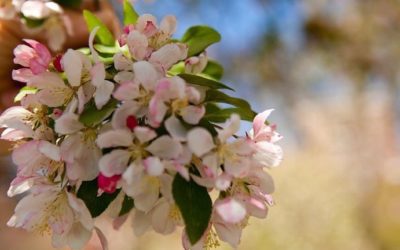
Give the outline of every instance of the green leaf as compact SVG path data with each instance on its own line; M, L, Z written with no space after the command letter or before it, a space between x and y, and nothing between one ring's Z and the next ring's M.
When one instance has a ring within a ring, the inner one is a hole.
M90 11L84 10L83 13L87 26L90 32L96 27L100 27L97 33L96 34L96 38L98 42L104 45L113 46L115 42L115 40L111 32L110 31L103 22L92 13Z
M21 88L18 94L15 96L14 101L15 102L21 101L23 97L24 97L29 94L34 94L38 91L37 89L33 87L26 86L22 88Z
M63 6L70 8L79 8L81 6L82 2L82 0L58 0L54 1L56 2Z
M242 109L247 110L251 110L251 106L250 105L247 101L240 98L232 97L220 91L211 89L207 91L205 101L229 104Z
M117 196L120 191L121 190L118 190L112 194L103 193L102 195L98 197L97 194L98 190L97 179L94 179L96 180L83 182L79 189L76 196L84 201L92 216L92 217L96 217L100 215L107 209L109 205Z
M168 69L168 74L172 76L173 76L185 73L185 64L184 62L180 62L176 64L171 67L169 71Z
M112 99L100 110L98 110L93 100L86 104L84 110L80 116L79 121L83 124L88 127L92 127L101 123L101 122L112 114L116 107L118 102L114 99Z
M205 49L211 45L220 41L221 40L221 36L217 31L210 27L206 26L194 26L190 28L186 31L186 32L181 40L181 41L185 43L189 46L188 57L192 56L197 55L204 51Z
M34 19L26 17L22 15L22 19L25 24L28 28L35 28L39 27L43 25L45 21L45 19Z
M130 197L126 195L125 196L122 204L121 211L120 211L118 216L122 216L128 213L133 209L134 205L134 200Z
M212 209L212 201L205 187L201 187L192 180L188 182L178 174L174 177L173 186L173 196L176 203L179 208L185 223L186 232L191 243L193 245L198 242L204 233L208 226L211 217Z
M119 46L113 45L115 46L107 46L100 44L95 44L94 47L98 52L105 54L111 54L113 55L119 52L120 51L118 47Z
M256 114L254 111L248 109L234 108L228 108L226 109L222 109L217 111L211 112L207 112L203 119L205 119L210 121L219 123L224 122L228 119L229 119L232 114L239 114L242 120L251 121L253 120Z
M135 10L132 4L128 0L124 0L123 5L124 20L124 24L125 26L131 24L136 24L137 20L139 17L138 13Z
M233 91L233 89L218 81L211 79L206 78L198 75L188 74L179 74L178 76L185 80L188 83L201 86L208 87L212 89L228 89Z
M224 71L224 67L223 69L222 65L215 61L211 60L209 60L207 65L205 69L203 70L202 74L207 75L217 80L219 80L222 78Z

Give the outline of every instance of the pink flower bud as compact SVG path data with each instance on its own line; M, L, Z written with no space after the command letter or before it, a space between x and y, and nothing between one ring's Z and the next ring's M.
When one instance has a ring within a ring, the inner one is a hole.
M61 63L62 55L60 55L60 54L56 56L53 60L53 64L55 68L58 72L64 72L64 70Z
M106 193L108 193L110 194L115 192L116 190L118 181L121 179L121 175L115 175L111 177L107 177L100 173L97 179L99 189Z
M126 126L130 129L132 130L138 125L138 121L137 121L136 117L131 115L132 116L128 116L126 120Z

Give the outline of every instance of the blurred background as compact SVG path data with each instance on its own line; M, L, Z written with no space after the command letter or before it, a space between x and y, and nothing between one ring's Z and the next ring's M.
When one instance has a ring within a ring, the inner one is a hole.
M135 5L139 13L154 13L159 19L168 14L175 14L179 22L178 37L191 25L206 24L214 27L222 34L223 40L209 49L209 56L221 61L226 70L224 81L237 89L235 94L250 101L257 112L274 107L275 111L269 120L278 125L278 130L285 137L281 143L285 152L285 160L281 166L270 171L276 182L275 206L271 208L267 220L251 220L248 228L244 232L240 249L307 250L321 249L332 250L344 249L359 250L395 250L400 249L400 120L399 62L400 58L400 2L396 0L377 1L373 0L200 0L136 0ZM0 235L1 249L51 249L49 239L8 228L5 224L18 200L5 197L8 184L15 174L8 156L1 158L0 191ZM106 218L98 222L110 241L110 249L135 250L181 249L180 232L171 236L160 236L150 233L141 238L135 238L128 222L119 233L112 230ZM94 238L93 244L86 249L98 249ZM250 124L244 124L243 131L249 128ZM222 243L221 249L231 249ZM115 7L120 9L116 0Z

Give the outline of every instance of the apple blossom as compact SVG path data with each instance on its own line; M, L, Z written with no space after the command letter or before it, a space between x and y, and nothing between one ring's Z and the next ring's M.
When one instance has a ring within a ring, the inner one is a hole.
M52 232L53 246L58 247L69 246L74 249L82 249L94 230L98 235L103 247L108 248L105 236L94 225L94 218L107 211L112 214L115 228L119 228L132 212L132 225L136 236L151 230L161 234L169 234L183 227L182 242L185 249L201 249L219 246L219 239L237 248L243 231L250 217L265 218L272 203L273 179L265 170L278 165L282 159L282 149L277 143L281 137L276 131L276 126L265 123L272 109L256 115L245 100L232 97L220 89L231 89L219 82L205 70L210 65L205 50L208 45L219 40L219 34L209 27L193 26L178 43L172 36L176 28L176 18L166 16L159 25L154 16L147 14L137 17L130 7L125 10L131 19L118 41L122 47L108 43L95 46L95 37L106 40L105 26L91 29L87 50L69 50L53 58L44 46L34 41L25 40L28 45L20 45L15 51L15 62L24 68L14 71L14 78L27 84L15 98L22 105L7 109L0 117L0 126L5 128L0 138L15 142L12 158L17 168L17 175L10 185L8 195L12 196L29 191L28 195L19 202L8 225L25 229L29 231ZM239 135L241 118L253 121L253 130L243 135ZM47 16L48 21L54 16L42 7L32 12L31 16ZM195 37L199 34L209 34L201 38ZM234 106L225 109L225 103ZM44 1L41 7L49 5Z

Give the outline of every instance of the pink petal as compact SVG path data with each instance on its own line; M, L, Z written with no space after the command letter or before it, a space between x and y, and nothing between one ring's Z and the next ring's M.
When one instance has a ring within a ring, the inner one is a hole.
M20 68L22 69L14 70L12 72L12 78L13 80L22 82L26 83L30 81L30 80L34 75L31 69L25 68Z
M273 109L268 109L261 113L257 114L253 121L253 126L254 136L256 137L257 135L265 125L265 122L269 115L272 113Z
M217 212L225 222L235 224L241 222L245 217L247 213L245 207L239 202L232 198L227 198L225 199L217 202L215 206Z

